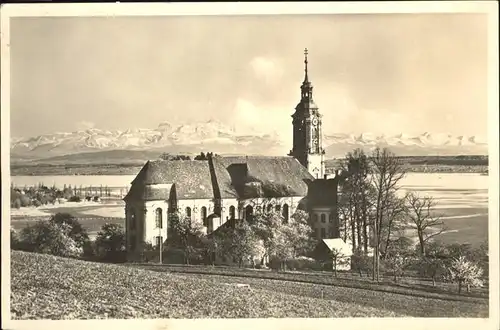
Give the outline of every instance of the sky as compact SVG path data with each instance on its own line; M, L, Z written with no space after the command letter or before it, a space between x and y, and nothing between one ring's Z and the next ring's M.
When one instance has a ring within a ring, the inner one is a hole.
M11 87L11 136L27 136L70 131L93 127L104 129L155 128L163 121L173 124L217 120L244 132L254 127L261 131L291 134L291 116L300 98L300 87L304 74L304 47L309 50L309 76L314 88L314 98L323 117L324 133L420 134L426 132L487 136L487 23L485 17L477 14L382 14L338 15L251 16L75 17L36 17L11 19L10 61Z

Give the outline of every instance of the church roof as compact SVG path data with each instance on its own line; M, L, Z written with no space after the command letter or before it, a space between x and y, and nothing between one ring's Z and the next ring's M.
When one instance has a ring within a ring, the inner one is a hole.
M238 198L237 193L232 183L231 177L223 162L217 157L213 157L212 160L215 177L218 187L221 198Z
M303 196L307 195L307 180L314 180L314 178L294 157L276 157L254 156L243 156L239 157L222 157L221 159L230 173L233 183L238 182L250 181L270 182L283 185L288 187L293 191L295 196Z
M168 200L173 192L171 187L175 187L175 193L178 199L194 199L239 198L236 186L250 182L272 183L287 187L291 196L306 196L308 188L306 182L315 178L293 157L264 157L260 156L238 157L223 157L217 156L209 160L156 160L147 162L132 182L132 186L125 199L158 200Z
M154 185L171 184L175 185L176 192L179 199L213 199L214 195L208 161L196 160L156 160L154 161L148 161L136 177L132 182L132 186L129 195L125 198L139 197L141 193L144 200L162 199L168 199L170 193L170 189L164 188L144 187L147 185Z

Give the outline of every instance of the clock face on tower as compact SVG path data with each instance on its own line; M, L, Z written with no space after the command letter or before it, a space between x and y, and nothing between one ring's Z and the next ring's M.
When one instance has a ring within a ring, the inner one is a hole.
M318 122L317 118L314 118L312 122L313 126L317 126Z

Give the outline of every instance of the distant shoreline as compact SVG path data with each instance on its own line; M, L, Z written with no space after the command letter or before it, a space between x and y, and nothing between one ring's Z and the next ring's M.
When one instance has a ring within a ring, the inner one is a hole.
M74 164L70 165L47 165L12 165L10 176L52 176L75 175L83 176L100 175L136 175L145 164L118 164L96 165L93 164L81 165ZM430 165L420 164L405 164L406 172L413 173L482 173L487 174L488 170L488 165L462 165L434 164ZM327 173L333 173L334 169L337 168L336 164L327 163Z

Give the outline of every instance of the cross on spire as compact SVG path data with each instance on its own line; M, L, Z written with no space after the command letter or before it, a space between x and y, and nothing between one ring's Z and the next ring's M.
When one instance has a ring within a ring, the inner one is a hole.
M307 57L308 53L308 49L306 47L304 51L305 59L304 61L305 65L305 75L304 82L308 82L308 61Z

